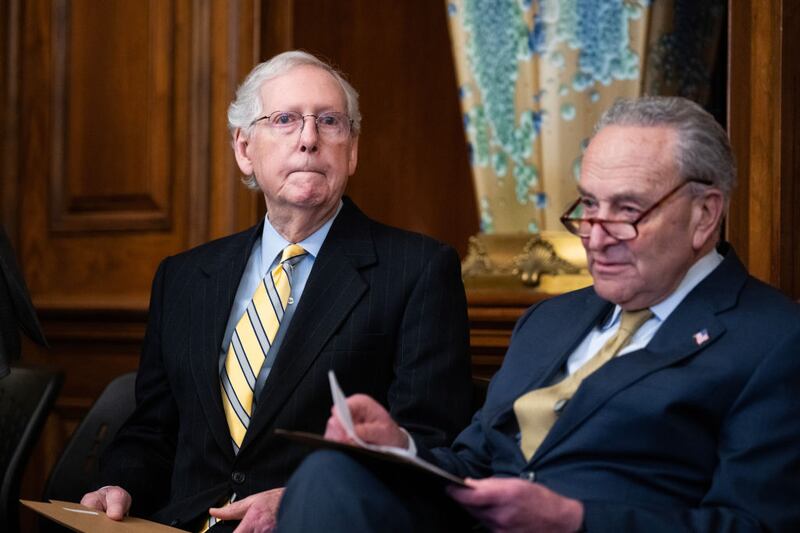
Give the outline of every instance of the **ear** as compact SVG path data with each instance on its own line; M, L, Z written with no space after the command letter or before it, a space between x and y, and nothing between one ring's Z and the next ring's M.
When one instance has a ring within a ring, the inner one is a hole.
M357 166L358 154L358 143L359 137L355 136L351 141L350 149L350 153L348 171L348 176L352 176L355 172Z
M237 128L234 133L233 138L233 147L236 160L241 172L246 176L253 176L253 163L248 154L249 140L247 136L241 128Z
M703 191L702 195L694 200L693 206L692 219L693 234L692 235L692 245L695 250L701 250L706 244L710 240L716 241L718 231L724 211L725 203L723 193L718 189L710 187Z

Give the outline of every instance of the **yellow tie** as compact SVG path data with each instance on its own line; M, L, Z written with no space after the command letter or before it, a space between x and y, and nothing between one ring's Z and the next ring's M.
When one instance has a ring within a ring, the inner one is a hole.
M237 324L228 349L223 370L220 377L223 405L234 448L237 454L247 430L253 410L255 385L264 360L276 336L290 297L291 285L287 270L308 253L300 246L293 243L284 249L279 264L259 283L250 303Z
M607 341L595 355L575 372L556 384L531 391L519 397L514 403L513 408L519 424L521 435L521 448L527 460L531 458L555 422L559 413L573 396L584 379L611 359L627 344L640 326L653 316L649 308L631 312L623 311L618 331Z
M255 401L254 396L256 382L266 356L275 339L286 308L290 300L291 288L290 272L292 267L308 253L298 244L292 244L283 249L279 264L259 283L247 308L239 320L232 336L220 378L223 406L234 450L238 453L249 425ZM209 516L201 526L200 533L204 532L217 523L216 519ZM223 505L233 501L233 497L225 501Z

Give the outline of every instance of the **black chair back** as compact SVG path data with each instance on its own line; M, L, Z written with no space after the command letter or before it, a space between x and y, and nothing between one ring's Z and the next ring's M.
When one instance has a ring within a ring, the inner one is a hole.
M12 367L9 375L0 380L0 472L2 472L2 483L0 487L0 530L12 533L19 531L19 495L21 477L33 449L38 439L45 421L54 403L63 381L63 373L44 369Z
M136 372L131 372L115 378L103 391L74 432L51 473L45 488L44 500L50 499L74 502L79 502L82 496L91 489L98 471L98 458L133 411L135 406L134 387Z

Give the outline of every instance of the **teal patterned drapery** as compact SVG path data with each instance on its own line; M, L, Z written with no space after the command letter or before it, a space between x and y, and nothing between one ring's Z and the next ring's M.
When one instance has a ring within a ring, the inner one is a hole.
M581 155L597 118L616 98L650 94L681 94L701 101L707 96L710 77L725 16L725 0L658 0L452 0L446 1L469 156L474 177L482 234L518 234L560 229L557 217L574 196Z

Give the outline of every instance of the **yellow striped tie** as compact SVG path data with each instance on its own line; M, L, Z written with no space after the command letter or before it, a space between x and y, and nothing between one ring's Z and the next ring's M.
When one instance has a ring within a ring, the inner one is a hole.
M250 303L237 324L228 349L224 367L220 376L223 405L234 448L237 454L244 439L253 410L255 385L264 360L276 336L290 297L291 285L288 270L308 253L300 246L293 243L284 249L279 263L259 284Z
M276 336L290 298L291 290L290 272L292 267L308 253L298 244L292 244L284 248L279 264L259 284L247 308L238 322L231 339L220 379L223 406L234 450L238 453L249 425L255 401L254 394L257 379L268 352ZM210 515L201 526L200 532L203 533L219 521ZM234 495L224 503L229 503L235 499Z
M641 310L621 313L620 325L618 331L610 337L597 353L575 372L554 385L533 390L519 397L514 403L513 408L520 428L521 438L520 446L526 459L530 460L557 419L558 415L575 393L583 380L616 355L631 339L633 335L653 314L648 308Z

